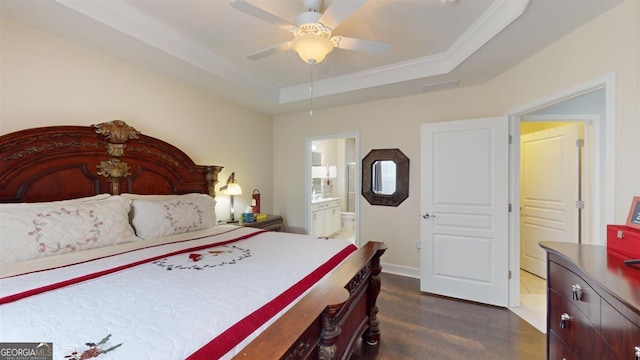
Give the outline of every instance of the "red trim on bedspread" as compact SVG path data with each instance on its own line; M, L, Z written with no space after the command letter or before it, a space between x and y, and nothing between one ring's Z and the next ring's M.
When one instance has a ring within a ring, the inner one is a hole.
M124 265L74 278L56 283L32 289L0 298L0 305L19 300L24 298L60 288L96 278L133 267L171 256L201 250L215 246L220 246L249 238L267 231L263 230L224 241L216 242L189 248L138 261Z
M201 360L218 359L235 347L245 338L256 330L311 287L339 264L358 248L353 245L349 245L311 273L274 299L235 324L194 353L187 358L189 360Z

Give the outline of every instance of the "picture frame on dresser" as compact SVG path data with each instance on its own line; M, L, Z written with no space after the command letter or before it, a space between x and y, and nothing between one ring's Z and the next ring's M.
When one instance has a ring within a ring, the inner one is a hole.
M640 229L640 196L635 196L632 201L628 216L627 218L626 225L633 228Z

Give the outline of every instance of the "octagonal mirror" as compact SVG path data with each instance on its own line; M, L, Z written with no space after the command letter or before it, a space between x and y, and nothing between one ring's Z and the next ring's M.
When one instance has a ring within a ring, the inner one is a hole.
M397 206L401 203L408 197L409 179L409 159L398 149L373 149L362 159L362 194L371 205Z

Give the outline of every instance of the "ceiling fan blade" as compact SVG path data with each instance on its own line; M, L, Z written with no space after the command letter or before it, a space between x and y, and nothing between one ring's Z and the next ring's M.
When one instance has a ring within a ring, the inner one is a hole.
M330 6L325 10L319 21L324 25L332 29L333 30L349 17L368 0L334 0Z
M381 54L386 52L391 48L392 44L387 42L368 40L358 39L340 36L335 36L331 39L336 45L337 48L349 50L360 51L378 54Z
M230 5L235 9L262 20L276 25L286 30L291 30L289 29L296 27L292 23L277 16L269 12L247 2L243 0L230 0Z
M271 55L291 49L291 41L270 47L248 55L246 56L251 60L258 60Z

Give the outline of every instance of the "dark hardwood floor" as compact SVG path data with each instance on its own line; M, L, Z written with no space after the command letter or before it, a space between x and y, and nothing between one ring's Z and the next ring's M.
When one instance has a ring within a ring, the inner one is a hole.
M374 347L359 343L350 360L370 359L417 360L427 359L442 360L480 359L495 360L529 360L546 359L546 338L544 334L507 309L424 294L420 292L418 279L382 273L382 289L377 302L379 310L378 316L381 332L381 342Z

